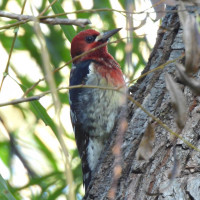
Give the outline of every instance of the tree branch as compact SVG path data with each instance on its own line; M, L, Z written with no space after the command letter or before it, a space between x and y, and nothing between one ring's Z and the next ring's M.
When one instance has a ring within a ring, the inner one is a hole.
M55 18L43 18L31 16L29 15L22 15L8 12L0 10L0 17L4 17L12 19L15 19L19 21L35 21L36 18L42 23L54 25L60 24L65 25L74 25L82 27L84 27L89 24L91 24L90 20L86 19L73 19Z

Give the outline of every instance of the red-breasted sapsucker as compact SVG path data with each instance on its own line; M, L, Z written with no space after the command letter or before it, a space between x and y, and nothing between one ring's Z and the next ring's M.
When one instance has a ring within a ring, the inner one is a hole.
M96 166L101 153L106 142L115 125L121 107L124 103L124 94L117 91L95 88L77 88L69 90L70 97L71 119L73 127L75 133L75 137L80 157L82 162L83 180L86 190L91 180L92 173ZM85 85L105 87L117 87L121 86L121 92L125 93L125 83L122 72L119 65L107 51L107 46L105 45L75 60L72 67L70 77L70 86L78 85L82 84ZM106 44L109 38L120 30L121 28L101 33L90 29L81 32L73 38L71 45L71 54L72 58L76 57L85 52L105 43Z

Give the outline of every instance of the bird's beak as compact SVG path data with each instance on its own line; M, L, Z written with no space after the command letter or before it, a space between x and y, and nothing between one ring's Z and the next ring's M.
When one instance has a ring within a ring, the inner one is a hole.
M96 37L96 41L100 41L104 42L108 41L109 38L121 30L123 28L119 28L115 29L105 32L102 33Z

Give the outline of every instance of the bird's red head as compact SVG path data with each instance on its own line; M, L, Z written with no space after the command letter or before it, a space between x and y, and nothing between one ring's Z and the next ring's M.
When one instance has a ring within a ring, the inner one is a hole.
M116 29L102 33L101 34L95 30L89 29L81 32L73 38L71 45L71 54L72 58L79 55L100 45L107 42L109 38L120 30L121 30L121 28L117 28L119 29ZM81 57L74 61L74 63L85 60L94 58L95 57L105 57L107 53L108 54L107 50L107 46L106 45L102 47Z

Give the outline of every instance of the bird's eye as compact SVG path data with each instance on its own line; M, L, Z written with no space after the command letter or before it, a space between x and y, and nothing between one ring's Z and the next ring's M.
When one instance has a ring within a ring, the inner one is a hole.
M87 36L86 38L86 42L89 43L95 42L94 41L96 37L94 36Z

